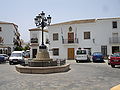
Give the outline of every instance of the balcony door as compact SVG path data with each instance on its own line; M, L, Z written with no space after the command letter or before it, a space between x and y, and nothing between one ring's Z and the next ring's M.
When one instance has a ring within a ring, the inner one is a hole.
M113 41L115 43L119 42L118 41L118 33L112 33Z
M68 32L68 43L74 43L74 32L70 32L69 34Z

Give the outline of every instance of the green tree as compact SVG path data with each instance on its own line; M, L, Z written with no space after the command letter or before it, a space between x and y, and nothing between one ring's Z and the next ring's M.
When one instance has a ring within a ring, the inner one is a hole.
M29 44L27 45L22 49L24 50L27 51L25 50L30 50L30 48Z
M18 47L18 46L13 50L16 51L22 51L24 49L22 47Z

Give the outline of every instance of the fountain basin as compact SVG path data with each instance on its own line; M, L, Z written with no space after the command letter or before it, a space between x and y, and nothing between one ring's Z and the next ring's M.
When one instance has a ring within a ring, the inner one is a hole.
M56 66L42 67L32 67L26 66L16 65L15 67L18 72L22 73L35 74L46 74L53 73L66 72L70 70L70 64L64 64L66 65Z

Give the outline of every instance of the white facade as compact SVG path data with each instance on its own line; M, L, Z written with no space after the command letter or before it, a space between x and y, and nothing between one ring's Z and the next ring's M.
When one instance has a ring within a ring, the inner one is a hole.
M8 47L10 51L8 52L10 53L14 50L15 46L15 42L16 43L20 44L20 37L19 39L20 35L18 31L18 26L13 23L4 22L0 22L0 48L3 49L8 49Z
M32 28L34 29L29 29L30 33L30 48L31 46L30 51L30 58L35 58L37 53L39 49L40 44L41 46L42 40L42 30L38 28ZM48 36L48 31L46 30L44 30L44 43L48 48L49 46L48 47L49 43L48 45L49 41L46 45L46 39L47 41L49 37Z
M49 47L51 51L52 58L69 59L74 59L75 55L75 50L78 48L85 48L90 50L92 55L93 52L102 52L105 56L110 55L114 52L116 51L120 51L120 18L105 18L103 19L95 19L83 20L79 20L67 22L56 24L51 25L48 29L49 29L49 35L50 45ZM53 34L58 34L58 40L53 40ZM57 55L55 54L54 56L54 52L55 53L53 49L57 49L58 53ZM114 23L114 28L113 26Z

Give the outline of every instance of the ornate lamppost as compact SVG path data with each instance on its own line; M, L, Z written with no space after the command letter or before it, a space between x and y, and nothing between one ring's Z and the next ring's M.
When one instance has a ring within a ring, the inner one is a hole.
M44 29L45 27L50 25L51 21L51 18L49 14L48 17L45 17L45 13L42 11L43 12L37 15L39 16L36 16L34 20L35 20L35 22L36 26L42 30L42 42L40 46L39 47L39 51L37 53L36 58L32 58L34 59L29 62L29 66L35 67L39 67L48 66L49 62L52 62L52 59L50 59L49 52L47 51L47 47L44 43Z
M35 23L37 27L42 29L42 43L39 47L39 49L46 49L47 48L44 44L44 35L43 31L44 33L44 28L47 26L49 26L51 22L51 18L49 14L48 17L45 17L45 14L42 10L42 13L38 14L38 17L37 15L35 19L34 17Z

